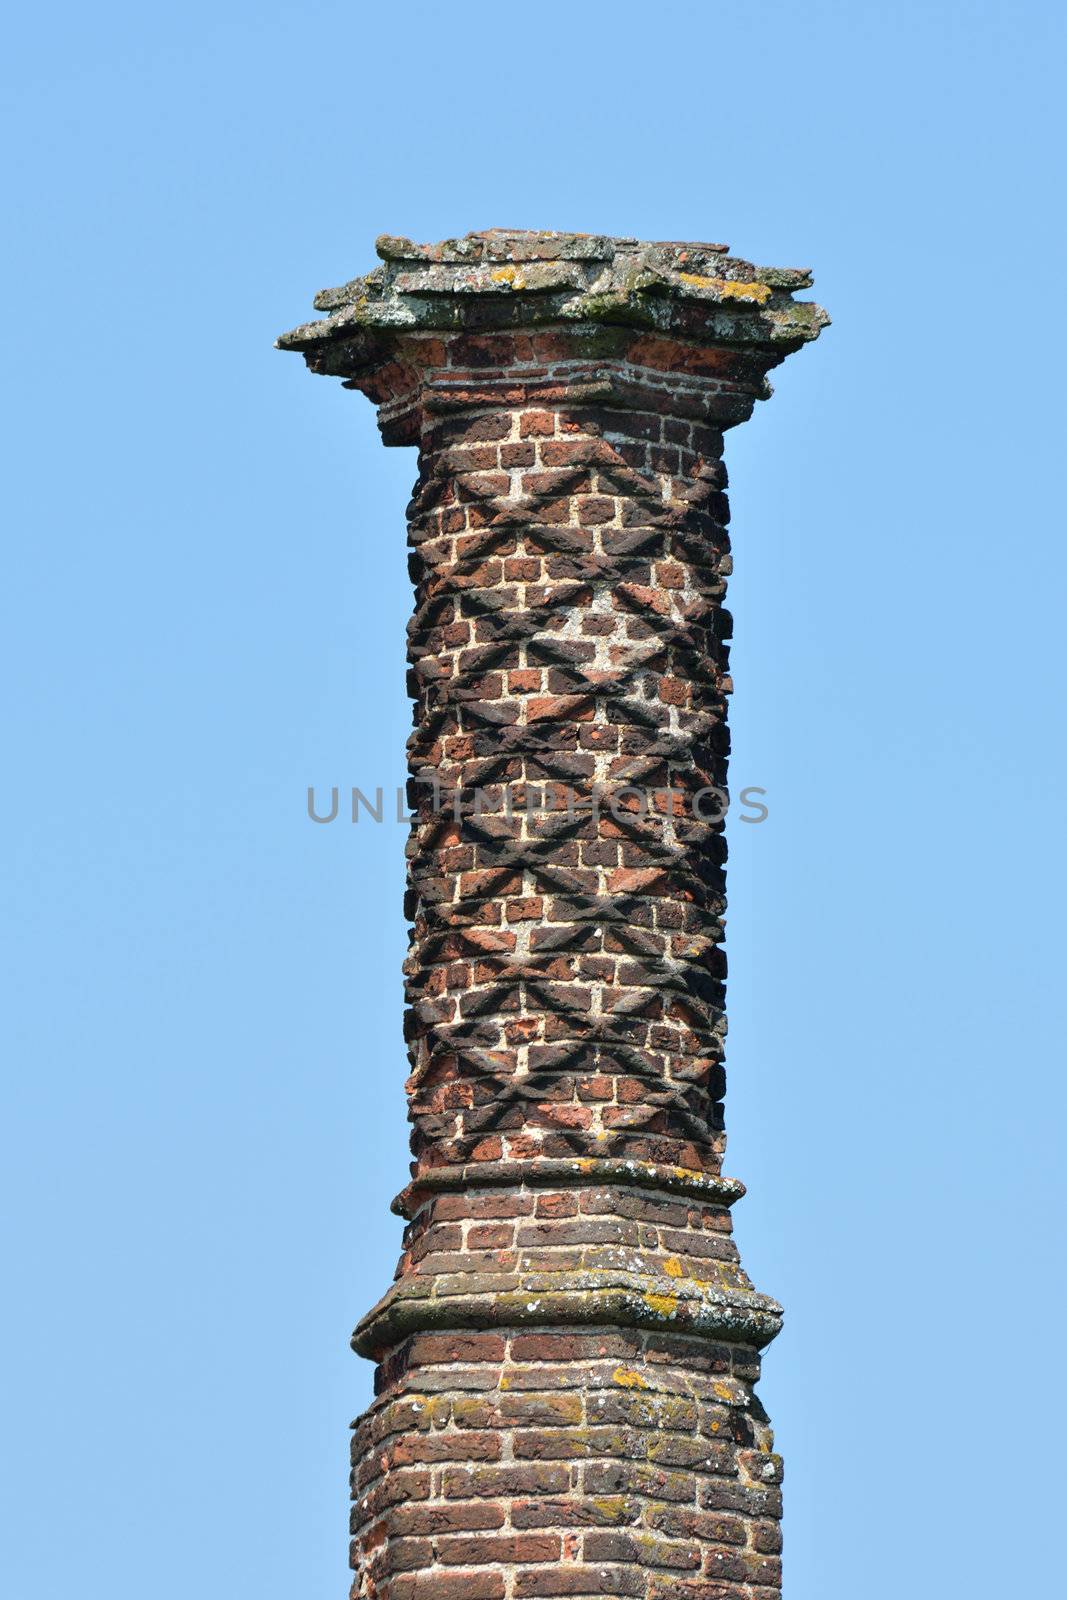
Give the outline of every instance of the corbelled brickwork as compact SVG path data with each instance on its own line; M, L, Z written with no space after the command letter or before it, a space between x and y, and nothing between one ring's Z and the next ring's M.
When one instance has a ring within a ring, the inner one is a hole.
M780 1461L754 1388L761 1349L780 1329L781 1308L751 1287L731 1238L730 1207L744 1189L721 1173L725 962L723 944L729 615L722 606L730 563L722 435L769 392L765 373L826 324L820 308L791 296L809 277L728 258L723 247L495 231L430 247L380 239L381 268L316 300L331 315L279 341L376 401L386 442L418 444L420 472L408 518L416 610L409 629L412 697L408 1001L413 1173L395 1208L409 1220L394 1286L356 1328L354 1347L379 1362L375 1403L356 1426L353 1450L354 1595L361 1600L494 1600L614 1594L649 1600L774 1600L780 1585Z

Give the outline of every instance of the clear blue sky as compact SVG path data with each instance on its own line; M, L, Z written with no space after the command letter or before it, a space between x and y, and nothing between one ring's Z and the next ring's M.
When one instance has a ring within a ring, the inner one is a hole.
M370 1368L347 1351L348 1331L391 1279L400 1237L387 1203L405 1176L401 1002L403 829L309 824L305 786L400 782L406 733L404 507L414 470L410 452L381 449L370 405L271 348L321 288L369 268L380 231L431 239L492 224L724 240L757 262L811 266L834 327L776 375L777 396L728 441L737 565L733 783L768 789L768 822L731 828L729 1170L751 1186L736 1218L747 1267L789 1312L761 1388L786 1456L788 1600L1053 1594L1062 1517L1064 708L1062 18L1051 2L578 5L104 4L20 9L7 23L4 480L5 820L4 1060L3 1591L12 1600L340 1600L346 1589L347 1422L369 1398Z

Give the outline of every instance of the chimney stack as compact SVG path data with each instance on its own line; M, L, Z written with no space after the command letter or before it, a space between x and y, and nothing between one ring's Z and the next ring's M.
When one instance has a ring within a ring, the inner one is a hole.
M826 313L792 294L811 285L806 271L758 268L715 245L496 229L429 246L383 236L376 271L315 298L325 316L278 341L376 403L384 442L419 447L419 478L407 513L416 609L408 630L414 728L409 744L407 1036L412 1172L394 1207L408 1222L395 1282L354 1332L354 1349L377 1362L376 1399L354 1429L352 1531L355 1600L540 1600L617 1595L643 1600L779 1600L781 1462L754 1386L782 1309L750 1284L731 1236L731 1208L744 1186L723 1174L725 839L730 552L722 435L770 393L766 373L822 330Z

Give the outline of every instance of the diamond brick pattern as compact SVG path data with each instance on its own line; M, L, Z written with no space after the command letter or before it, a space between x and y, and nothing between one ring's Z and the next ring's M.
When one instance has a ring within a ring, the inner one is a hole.
M714 247L493 230L431 247L385 237L377 271L316 299L328 316L278 341L375 401L385 442L417 445L420 471L407 516L415 607L408 634L414 728L409 744L407 1035L413 1168L395 1207L409 1221L394 1284L357 1327L353 1345L377 1362L376 1399L353 1433L353 1596L360 1600L494 1600L607 1594L699 1600L774 1600L780 1592L780 1459L754 1388L762 1349L781 1328L781 1307L751 1286L732 1239L730 1207L744 1189L723 1173L725 839L730 618L724 603L731 563L722 436L769 393L765 374L827 322L819 308L791 297L807 273L754 267Z

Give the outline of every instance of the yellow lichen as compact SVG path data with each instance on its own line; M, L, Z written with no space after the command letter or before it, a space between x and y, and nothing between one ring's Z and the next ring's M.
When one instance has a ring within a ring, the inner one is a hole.
M771 296L772 290L769 285L755 282L742 282L682 272L677 275L681 280L695 287L714 290L724 299L733 298L743 300L750 300L762 304Z
M728 1402L733 1399L733 1393L729 1386L722 1382L713 1382L712 1387L714 1392L720 1399Z
M625 1388L647 1389L649 1385L638 1372L620 1367L612 1374L612 1381L616 1384Z
M518 267L508 264L494 271L490 274L492 281L496 283L505 283L514 289L522 289L525 285L525 280L521 271Z
M678 1295L664 1295L649 1292L645 1294L643 1298L650 1309L659 1316L666 1317L672 1316L677 1312L678 1300Z
M684 1270L680 1262L677 1257L671 1256L664 1263L664 1270L667 1275L673 1278L680 1278L684 1276Z
M624 1496L607 1496L603 1497L594 1497L592 1503L602 1517L609 1521L618 1522L625 1517L627 1510L627 1504Z
M720 287L720 291L724 298L735 298L745 300L753 300L760 304L764 303L770 296L772 291L769 285L758 283L746 283L729 280L723 280Z

